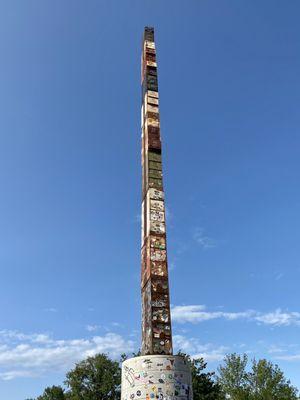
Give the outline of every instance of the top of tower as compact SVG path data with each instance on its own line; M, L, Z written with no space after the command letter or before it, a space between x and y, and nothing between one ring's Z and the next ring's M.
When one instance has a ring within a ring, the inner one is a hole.
M144 30L144 40L151 41L153 42L154 40L154 27L150 27L146 26Z

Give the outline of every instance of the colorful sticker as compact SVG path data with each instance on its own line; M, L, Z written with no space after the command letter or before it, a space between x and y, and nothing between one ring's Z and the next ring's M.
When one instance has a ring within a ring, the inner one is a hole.
M166 242L164 237L156 236L152 236L154 235L150 236L150 247L153 248L159 249L161 250L165 250L166 248Z
M163 262L151 261L151 274L155 276L167 276L167 269L166 262Z
M165 218L164 213L163 211L152 210L151 208L150 213L150 221L157 221L164 222Z
M151 221L150 224L150 231L155 233L164 234L165 232L165 224L163 222Z
M152 188L150 188L148 192L149 194L150 199L159 200L164 200L164 193L163 191Z
M165 261L166 259L166 250L151 249L150 257L151 261Z

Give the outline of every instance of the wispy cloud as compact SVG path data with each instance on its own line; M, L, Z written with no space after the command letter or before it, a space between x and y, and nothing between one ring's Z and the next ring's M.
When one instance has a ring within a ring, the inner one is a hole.
M202 357L205 361L212 362L221 362L224 358L226 354L233 352L242 352L250 354L254 357L261 357L262 354L268 355L273 361L300 362L300 344L285 344L283 343L271 345L264 341L259 341L250 347L244 343L235 343L230 345L230 347L211 343L201 343L198 338L191 337L184 334L175 334L173 337L173 343L175 351L180 350L191 355L192 358L198 358Z
M111 325L115 327L119 327L117 328L122 327L123 327L123 324L122 324L118 322L112 322Z
M300 313L298 312L284 312L280 309L278 309L273 312L265 313L266 314L257 313L259 314L255 317L256 321L263 323L263 324L279 326L285 326L296 325L300 326Z
M202 344L198 339L194 338L188 338L182 335L173 335L173 340L175 351L180 350L190 355L194 358L199 358L203 357L207 361L219 361L223 360L226 353L229 350L228 347L220 346L210 343Z
M205 305L187 305L183 306L176 306L172 308L172 320L175 322L182 323L186 322L197 323L213 319L224 318L228 320L235 320L241 318L248 318L252 316L255 312L250 310L245 312L234 312L212 311L207 311Z
M183 323L187 322L194 323L199 323L205 321L216 319L224 319L230 321L241 319L252 321L266 325L279 326L286 326L295 325L300 326L300 312L285 312L280 309L268 313L264 313L254 310L248 310L240 312L210 311L208 311L204 305L185 305L183 306L174 306L172 309L172 319L174 322Z
M283 347L276 345L271 345L268 349L268 353L270 354L274 354L283 353L285 352L285 349Z
M280 272L282 273L278 273L275 277L276 282L277 281L283 278L284 274L285 273Z
M48 343L49 339L49 335L47 334L36 334L38 333L30 334L25 334L21 332L14 330L1 330L0 333L0 351L1 349L1 344L22 342L39 343Z
M278 360L292 362L300 362L300 348L299 344L285 344L279 343L281 344L271 345L268 349L268 353L271 355L273 359Z
M102 327L99 325L86 325L86 327L85 327L88 332L94 332L100 329Z
M199 227L195 229L193 234L193 238L199 246L200 246L204 249L207 249L216 247L216 240L206 235L204 229Z
M73 366L75 362L101 352L109 353L113 358L117 357L124 352L130 352L134 350L134 342L126 339L119 335L111 332L101 336L95 336L91 338L84 338L64 340L57 340L46 334L39 334L35 333L31 335L16 331L2 330L0 333L0 379L4 380L8 380L20 377L30 377L44 375L52 371L65 371Z
M300 353L296 354L293 354L279 355L275 357L278 360L287 361L296 362L300 361Z

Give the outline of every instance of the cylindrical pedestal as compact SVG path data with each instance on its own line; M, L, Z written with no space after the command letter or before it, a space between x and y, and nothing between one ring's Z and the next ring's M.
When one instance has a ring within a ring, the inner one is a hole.
M141 356L129 359L123 362L122 369L122 377L121 400L153 400L157 399L164 400L192 400L192 385L190 369L184 357L176 355L175 356L157 355L150 355L148 356Z

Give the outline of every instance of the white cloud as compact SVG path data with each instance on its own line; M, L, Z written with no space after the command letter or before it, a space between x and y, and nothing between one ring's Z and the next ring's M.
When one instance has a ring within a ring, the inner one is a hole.
M6 372L0 373L0 379L4 381L6 381L21 377L21 378L28 377L34 377L38 376L30 371L20 370L11 370Z
M92 332L96 331L102 327L99 325L86 325L86 327L85 327L87 331Z
M285 355L277 356L276 358L277 360L288 361L296 362L300 361L300 354L292 354L294 355L288 354L290 355Z
M173 335L173 342L175 350L180 350L192 356L192 358L203 358L207 361L220 361L224 359L226 352L228 352L228 348L224 346L217 346L211 343L201 344L198 339L194 338L188 338L182 335Z
M194 240L204 249L207 249L216 247L216 241L213 239L209 237L204 234L204 229L202 228L196 228L193 235Z
M291 344L279 343L281 344L276 344L270 345L267 351L271 356L274 360L279 360L283 361L296 362L300 361L300 348L299 343L295 344Z
M202 358L206 361L214 362L223 360L225 356L225 348L224 351L222 347L218 348L220 349L215 349L211 351L199 353L193 355L193 358Z
M278 326L282 326L299 325L300 327L300 313L298 312L284 312L280 309L278 309L273 312L257 315L255 319L259 322L270 325Z
M268 350L268 353L271 354L276 354L285 352L285 349L277 345L271 345Z
M91 338L86 338L63 340L56 340L45 334L34 334L30 335L15 331L2 330L0 333L0 379L7 380L19 377L27 377L43 375L52 371L64 371L73 367L75 362L98 353L109 353L111 357L115 358L124 352L128 353L134 350L134 345L133 341L124 339L121 335L109 332L103 336L95 336Z
M25 341L35 343L46 343L50 341L51 340L48 334L25 334L18 331L10 330L1 330L0 333L0 343L12 342Z
M231 321L241 319L243 319L267 325L276 326L286 326L295 325L300 326L300 312L284 312L280 309L275 310L274 312L263 313L253 310L248 310L240 312L209 311L208 311L204 305L186 305L184 306L174 306L172 309L172 319L174 322L183 323L187 322L194 323L199 323L205 321L216 319L223 319Z
M52 307L48 308L45 308L44 311L46 312L57 313L58 311L56 308Z
M182 323L187 322L196 323L205 321L215 319L223 318L229 320L235 320L241 318L249 318L256 312L250 310L243 312L234 312L212 311L206 311L206 307L203 305L188 305L186 306L176 306L172 308L172 320L175 322Z
M112 322L111 325L115 327L120 328L124 326L120 323L118 322Z
M299 344L279 344L268 345L263 341L258 341L252 350L246 348L246 343L237 343L233 344L229 347L212 343L201 343L199 339L179 334L175 334L173 337L173 344L176 353L179 350L191 355L192 358L204 358L205 361L212 362L221 362L224 358L226 354L233 352L242 352L258 356L262 352L267 354L275 361L300 362L300 355ZM259 352L257 350L262 347Z

